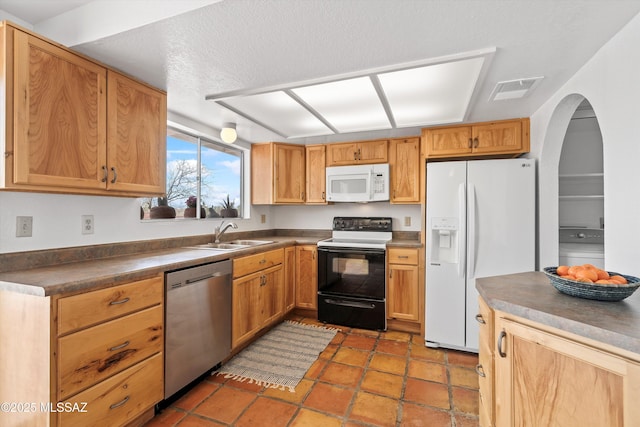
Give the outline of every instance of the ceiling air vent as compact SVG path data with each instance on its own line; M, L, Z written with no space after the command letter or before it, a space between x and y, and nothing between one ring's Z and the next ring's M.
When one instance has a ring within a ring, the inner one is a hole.
M528 94L544 77L535 77L533 78L529 78L498 82L493 90L489 100L504 100L522 98Z

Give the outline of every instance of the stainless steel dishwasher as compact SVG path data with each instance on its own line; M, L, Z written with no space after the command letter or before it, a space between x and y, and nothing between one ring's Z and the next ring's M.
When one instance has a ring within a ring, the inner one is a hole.
M232 290L231 286L232 262L228 260L165 273L165 388L164 399L168 398L197 378L213 368L230 354L231 342L231 316Z

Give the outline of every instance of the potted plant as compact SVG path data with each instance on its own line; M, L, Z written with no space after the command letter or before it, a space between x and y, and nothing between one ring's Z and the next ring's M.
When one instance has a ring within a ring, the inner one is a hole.
M174 208L168 205L168 201L167 197L157 197L157 206L151 207L150 212L150 218L154 219L161 218L176 218L176 212Z
M190 196L186 201L187 208L186 208L184 212L184 216L185 218L190 217L196 217L197 197L195 196ZM206 210L201 205L200 210L200 217L202 218L206 218Z
M221 205L222 209L220 211L220 216L224 218L225 217L237 217L238 215L238 211L235 207L234 205L234 201L230 201L230 197L227 193L226 200L224 198Z

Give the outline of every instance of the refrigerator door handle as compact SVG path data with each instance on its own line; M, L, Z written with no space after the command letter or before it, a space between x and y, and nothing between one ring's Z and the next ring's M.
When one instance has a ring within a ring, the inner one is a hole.
M475 192L475 186L469 182L468 195L468 231L469 235L467 244L468 246L468 277L473 279L475 272L475 260L476 230L475 223L476 225Z
M460 218L458 242L458 277L463 278L465 274L466 264L466 250L465 246L466 238L466 225L464 220L466 211L466 192L465 183L460 183L458 189L458 208L459 212L458 217Z

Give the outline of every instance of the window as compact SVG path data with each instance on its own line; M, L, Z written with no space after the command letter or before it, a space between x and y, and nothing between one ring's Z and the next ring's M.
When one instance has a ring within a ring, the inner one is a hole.
M202 218L243 217L242 200L243 152L238 148L197 136L169 127L167 133L166 197L148 198L140 199L145 219L172 218Z

